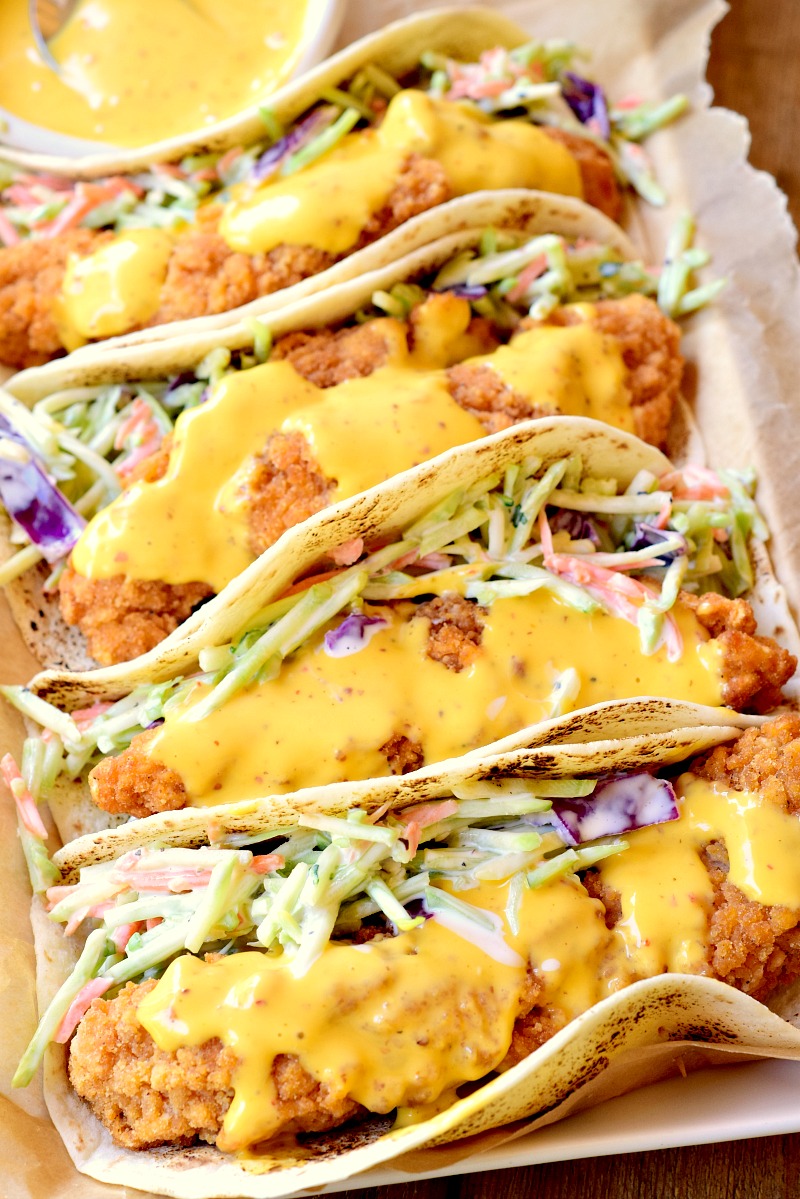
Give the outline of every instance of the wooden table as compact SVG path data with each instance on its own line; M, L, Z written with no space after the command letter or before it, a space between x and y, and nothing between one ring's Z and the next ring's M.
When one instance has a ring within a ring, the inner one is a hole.
M668 1199L800 1199L800 1134L645 1153L613 1156L472 1175L349 1192L364 1199ZM794 222L800 228L800 0L730 0L731 11L713 35L709 73L717 104L741 111L750 121L753 139L751 162L776 176L787 195Z

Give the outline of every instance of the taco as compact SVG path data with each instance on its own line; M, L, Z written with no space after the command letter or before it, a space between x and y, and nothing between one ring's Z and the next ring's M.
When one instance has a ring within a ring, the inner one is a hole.
M662 200L636 141L685 107L685 99L610 112L601 88L573 73L573 46L527 42L524 32L494 12L471 9L414 17L362 40L276 93L269 110L230 124L224 137L199 136L199 144L161 147L167 158L152 165L135 153L118 160L88 159L70 165L76 180L51 172L55 163L10 154L6 182L0 202L0 361L15 367L35 365L90 341L207 316L215 327L230 323L232 310L260 312L375 267L429 240L427 211L454 197L484 189L523 187L583 198L617 220L622 210L618 171L657 201ZM400 227L404 231L385 247L381 239ZM30 173L38 162L46 174Z
M152 1188L171 1195L278 1195L340 1179L418 1147L450 1141L511 1122L550 1119L568 1097L624 1062L624 1080L605 1084L606 1096L662 1075L664 1042L719 1042L730 1050L798 1057L800 1033L767 1009L800 974L800 895L795 864L800 847L796 761L800 719L793 713L751 730L669 772L653 753L651 772L602 775L602 753L588 752L589 778L555 752L552 775L534 782L509 770L500 781L456 785L441 799L389 810L361 805L335 818L310 811L293 824L261 822L229 847L223 839L198 849L142 848L86 869L76 883L55 885L35 911L43 1018L14 1081L24 1085L44 1053L49 1109L79 1169L101 1180ZM66 961L59 922L78 942ZM624 760L624 738L616 744L615 762Z
M290 530L220 594L147 655L127 664L74 675L45 671L27 688L4 688L2 693L49 732L32 751L48 786L61 774L72 780L89 767L95 821L75 785L66 784L56 818L64 839L113 819L241 801L324 784L414 772L465 753L490 753L527 744L525 729L546 718L607 700L649 695L763 713L778 705L797 658L757 631L752 609L740 595L754 585L745 532L761 522L740 479L695 468L675 471L660 452L629 435L581 418L554 417L515 427L440 457Z
M461 206L469 227L379 271L264 320L260 330L198 347L194 338L144 348L150 359L133 366L127 353L97 359L90 370L69 361L21 376L10 386L33 405L33 415L0 396L0 415L14 444L0 471L0 492L16 521L14 536L33 539L0 569L2 583L24 573L39 550L54 570L40 600L30 575L14 587L20 620L41 659L82 665L85 657L70 652L63 625L46 634L47 595L59 588L61 615L85 635L90 656L106 665L147 651L296 522L457 444L551 412L595 416L662 446L671 433L682 372L678 328L651 297L658 296L675 315L712 294L716 283L687 292L669 281L679 272L688 285L680 252L660 275L593 237L597 221L573 225L574 211L543 196L502 194ZM15 457L26 450L36 455L41 470ZM481 217L498 222L482 229Z

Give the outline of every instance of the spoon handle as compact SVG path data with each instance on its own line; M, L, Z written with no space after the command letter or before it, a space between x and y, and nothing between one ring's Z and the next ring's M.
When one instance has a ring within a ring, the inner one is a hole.
M58 74L62 73L62 68L49 49L48 41L59 31L74 7L74 0L28 0L28 12L30 25L37 50L46 65Z

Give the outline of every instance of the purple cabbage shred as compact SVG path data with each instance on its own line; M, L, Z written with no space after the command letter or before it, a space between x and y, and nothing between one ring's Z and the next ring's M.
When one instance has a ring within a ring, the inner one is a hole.
M451 287L439 289L440 291L447 292L461 298L465 298L470 300L482 298L488 294L488 288L482 285L457 284Z
M562 95L577 118L584 124L593 123L597 132L605 139L609 139L611 131L607 102L602 87L572 72L565 72L562 84Z
M31 448L5 417L0 414L0 439L12 442L24 449L29 457L24 461L3 455L0 449L0 499L11 517L25 532L32 543L38 547L47 562L54 563L68 554L79 538L86 522L55 486L33 454Z
M670 531L659 529L644 522L637 522L635 526L635 539L631 547L634 551L651 547L655 550L668 536L671 540L675 535L674 531ZM685 555L688 551L688 544L683 536L681 548L668 551L663 554L653 554L660 562L666 565L672 562L677 558Z
M567 532L571 540L588 540L598 547L601 543L600 538L595 525L592 519L579 512L566 509L557 509L554 514L549 520L551 532L563 531Z
M559 798L554 800L552 811L545 814L558 828L568 845L573 846L605 837L613 836L678 819L679 813L674 789L669 782L646 773L638 773L599 782L590 796L578 798Z
M369 616L362 613L350 613L336 628L324 633L324 650L330 657L345 657L358 652L366 646L371 638L380 628L388 624L385 618L378 616Z
M255 162L250 173L251 180L258 183L263 182L277 172L286 157L298 150L330 124L336 115L336 109L331 105L313 111L265 151Z

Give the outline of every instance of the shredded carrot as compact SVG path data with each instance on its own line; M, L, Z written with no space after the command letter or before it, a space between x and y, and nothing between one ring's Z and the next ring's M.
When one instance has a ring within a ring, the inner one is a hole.
M335 548L330 554L331 559L339 566L348 566L354 564L361 556L363 552L364 544L363 538L358 537L350 540Z
M134 468L157 451L162 439L159 433L132 450L130 454L122 461L114 464L114 469L119 478L124 478L132 472Z
M294 583L282 593L279 599L283 599L310 589L313 585L327 581L343 573L344 567L340 567L312 575L307 577Z
M529 263L520 274L516 284L508 293L507 298L512 304L521 299L531 284L547 270L547 260L545 254L540 254Z
M113 199L125 191L130 191L137 195L142 195L142 189L128 180L118 177L113 177L100 184L83 182L77 184L72 198L51 224L45 236L54 237L78 225L83 218L101 204Z
M276 852L271 854L259 855L253 857L250 867L255 873L262 874L270 873L280 869L285 865L285 858Z
M707 468L692 463L682 468L668 472L659 478L659 488L673 492L674 499L683 500L711 500L719 498L726 499L730 496L729 490L714 472Z
M14 799L21 822L27 831L43 841L47 839L47 830L43 822L35 800L25 785L15 760L11 754L7 752L0 761L0 767L4 780Z
M244 150L240 145L232 148L223 155L218 161L216 165L217 175L222 176L225 172L235 161Z
M123 952L132 936L144 927L144 922L139 921L129 923L120 925L110 933L110 938L119 953Z
M81 990L70 1005L57 1030L53 1039L57 1044L65 1044L69 1039L80 1021L86 1013L93 1000L101 996L111 987L112 983L111 979L97 978L89 981Z

